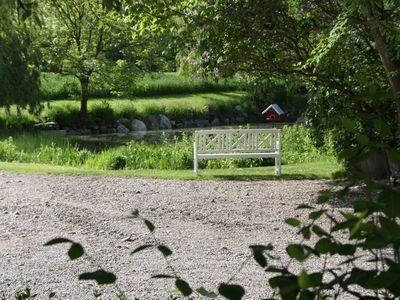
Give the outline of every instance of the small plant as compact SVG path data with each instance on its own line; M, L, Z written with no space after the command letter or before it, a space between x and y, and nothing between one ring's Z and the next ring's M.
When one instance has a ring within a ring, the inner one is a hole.
M0 141L0 161L14 161L18 159L20 153L17 149L12 137L9 137L9 138L2 141Z
M119 155L114 157L109 162L108 169L115 170L120 170L126 168L127 164L127 159L125 156Z

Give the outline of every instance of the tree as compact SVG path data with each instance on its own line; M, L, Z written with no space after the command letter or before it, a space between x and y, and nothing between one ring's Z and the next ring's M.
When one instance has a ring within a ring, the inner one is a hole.
M110 10L112 4L107 1L97 0L93 1L87 0L70 0L66 1L48 0L43 3L42 7L44 22L43 28L41 31L40 44L43 54L43 65L46 70L58 73L74 75L79 80L81 93L80 98L81 103L80 111L83 116L87 114L88 90L93 73L105 72L108 66L104 54L116 48L121 49L127 45L131 30L130 25L131 22L128 16L114 10Z
M34 3L27 4L23 1L0 1L0 96L0 105L8 109L12 104L16 104L20 107L30 107L32 111L37 107L40 99L39 86L39 72L38 67L39 61L37 52L32 47L31 30L34 25L34 20L30 19L26 20L28 16L32 15L34 7Z
M386 90L392 89L391 101L384 101L384 107L390 111L394 106L395 130L400 129L399 73L399 55L398 42L399 30L399 1L378 0L360 1L337 0L333 1L301 0L276 0L272 1L250 0L224 2L218 1L199 2L195 10L194 26L187 27L194 32L191 47L197 49L201 58L205 53L210 59L199 61L203 68L213 69L217 67L222 74L231 74L240 72L263 78L275 75L296 75L309 83L311 89L317 89L319 94L330 95L334 94L336 98L351 102L351 107L359 115L367 111L379 113L377 109L380 100L365 100L365 96L369 94L369 98L379 96L387 98ZM393 118L390 113L385 119ZM332 99L335 104L340 101ZM380 93L370 93L374 90Z

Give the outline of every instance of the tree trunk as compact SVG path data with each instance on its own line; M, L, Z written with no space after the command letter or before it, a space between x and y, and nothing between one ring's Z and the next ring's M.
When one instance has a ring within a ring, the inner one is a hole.
M79 79L81 86L81 102L80 111L83 116L87 115L87 111L88 93L89 79L86 77L81 77Z
M389 49L387 43L380 30L375 20L372 16L367 19L367 24L374 41L382 63L388 78L392 91L395 100L397 112L397 136L398 142L400 139L400 62L396 60L391 59Z

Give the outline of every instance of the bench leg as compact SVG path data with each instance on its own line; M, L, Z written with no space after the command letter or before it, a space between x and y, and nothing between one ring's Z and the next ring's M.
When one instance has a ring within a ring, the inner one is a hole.
M198 174L198 162L197 157L194 157L194 173L196 177Z
M279 176L281 175L281 161L279 157L275 157L275 173L278 177Z

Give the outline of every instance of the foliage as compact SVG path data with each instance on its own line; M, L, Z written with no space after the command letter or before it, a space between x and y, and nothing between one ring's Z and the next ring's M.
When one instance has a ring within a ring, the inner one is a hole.
M102 101L102 102L94 104L91 108L90 112L90 116L93 120L97 121L101 121L107 124L109 124L113 122L115 118L114 117L114 111L111 106L109 102L105 101Z
M132 66L126 66L126 62L121 61L121 67L114 66L115 70L110 70L107 79L108 84L104 83L104 77L100 78L95 77L91 83L88 92L91 97L102 98L107 98L111 97L110 91L113 91L114 95L120 97L150 97L168 95L176 95L212 92L233 91L242 89L242 83L236 79L221 79L217 81L209 79L184 78L173 72L152 73L144 73L136 74L137 70L132 73L126 71L122 72L119 68L135 68ZM70 75L65 75L54 73L49 73L43 72L41 75L41 91L43 99L48 100L66 99L70 98L77 99L80 92L78 79Z
M12 137L8 137L10 138L0 141L0 161L14 161L18 159L19 155L19 151L18 151L16 146L13 141Z
M9 108L11 104L16 104L21 107L29 107L32 111L39 108L38 103L40 98L39 85L38 56L37 49L33 49L31 45L32 43L31 29L34 27L33 20L25 20L27 16L33 14L33 9L35 5L34 1L28 5L24 6L24 1L0 1L0 93L1 97L0 102L0 107L4 107Z
M74 140L52 137L44 138L39 135L32 135L26 134L13 139L6 139L1 143L4 154L0 159L4 161L16 161L71 166L83 166L87 168L106 170L114 170L125 169L129 170L142 169L173 170L191 170L193 166L193 135L183 134L180 138L176 135L172 138L164 135L161 142L130 141L125 145L96 151L87 149L87 144ZM324 148L319 149L314 146L310 138L310 130L301 126L285 126L283 130L282 151L282 164L296 164L309 162L333 160L333 157L329 155L331 146L327 143ZM212 169L243 168L269 166L274 164L273 159L220 159L216 160L199 160L200 168Z
M104 53L116 47L121 47L125 43L128 36L129 28L129 18L117 12L108 10L104 5L103 1L98 0L94 1L59 1L49 0L42 3L42 15L45 20L43 27L40 31L40 35L36 42L42 50L43 63L46 70L58 73L74 75L78 79L80 84L81 104L81 111L84 115L87 111L87 104L89 83L94 74L104 73L108 65L104 57Z

